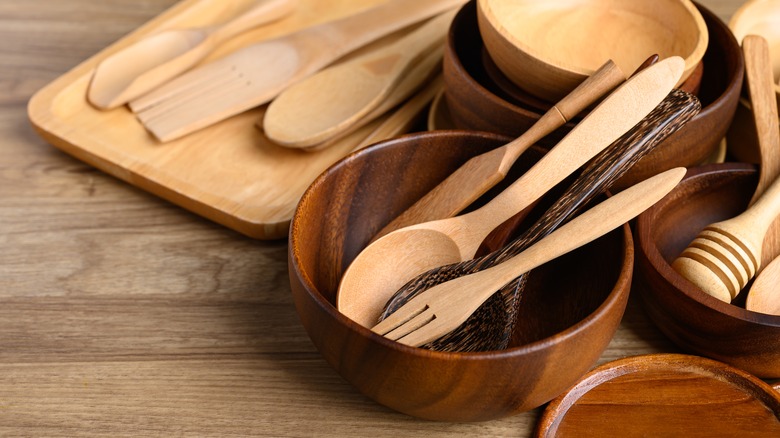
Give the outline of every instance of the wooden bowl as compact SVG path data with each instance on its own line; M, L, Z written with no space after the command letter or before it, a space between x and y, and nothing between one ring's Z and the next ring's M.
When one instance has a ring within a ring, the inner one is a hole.
M744 210L757 184L758 176L755 166L742 163L725 163L698 167L690 170L686 177L673 192L638 217L636 222L637 244L637 277L635 284L640 291L648 315L665 334L684 349L728 363L761 377L780 378L780 317L749 311L740 306L744 301L745 290L738 296L735 304L725 303L703 292L671 268L670 264L706 225L736 216ZM764 241L764 249L780 243Z
M482 421L511 415L539 406L557 396L587 372L607 346L619 324L628 298L633 266L633 250L630 229L625 226L584 247L533 271L523 296L518 325L508 350L473 353L443 353L405 346L375 334L342 314L334 307L338 285L344 270L378 230L468 159L505 143L509 139L485 133L457 131L437 131L406 136L383 142L349 155L321 175L304 194L293 217L289 239L289 271L295 304L306 331L327 362L362 393L385 406L421 418L446 421ZM543 149L532 148L518 161L516 170L522 171L543 154Z
M610 58L625 72L632 72L652 54L658 54L662 59L675 55L683 57L686 65L680 84L685 81L702 59L709 41L708 30L700 13L690 0L638 0L617 2L610 0L564 0L554 1L522 0L478 0L478 23L487 49L497 66L516 84L530 93L548 101L559 101Z
M499 96L508 101L521 107L527 108L537 112L542 113L550 109L556 103L543 100L532 95L516 85L500 70L484 48L482 54L482 60L486 74L499 91ZM686 81L679 86L680 89L694 95L698 95L704 70L704 63L700 62ZM588 111L584 111L577 119L581 119ZM631 71L626 73L630 75Z
M780 104L780 68L780 0L752 0L743 4L734 14L729 22L729 26L740 45L743 38L749 34L755 34L764 37L769 44L774 74L775 88L775 93L779 106Z
M515 104L501 97L501 90L490 78L484 67L482 60L483 44L476 22L476 1L471 1L463 6L454 19L449 30L443 60L443 72L446 94L446 102L454 125L462 129L491 132L514 137L521 135L541 117L541 112L533 109ZM573 128L574 123L568 123L551 134L541 144L549 146L555 144Z
M734 115L740 95L744 71L744 63L740 47L724 22L706 8L697 5L708 29L710 43L702 61L703 71L698 95L702 103L702 111L681 129L673 134L640 161L613 187L617 190L628 187L662 171L681 166L690 167L705 163L717 151ZM482 56L483 44L477 27L476 2L472 1L462 7L454 19L449 32L444 57L443 67L447 106L454 125L461 129L484 131L515 137L520 135L539 119L540 113L513 103L500 97L501 92L486 72ZM569 122L539 143L544 147L551 147L575 126Z

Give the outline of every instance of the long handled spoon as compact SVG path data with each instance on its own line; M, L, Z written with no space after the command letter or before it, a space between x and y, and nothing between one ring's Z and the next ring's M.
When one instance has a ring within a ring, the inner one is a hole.
M255 6L228 22L220 26L186 29L167 30L147 37L108 57L98 65L92 77L87 96L90 103L101 109L112 109L140 96L183 72L196 64L223 42L238 34L254 27L274 21L287 15L295 9L299 0L261 0Z
M268 102L289 86L315 73L342 56L354 50L393 32L436 15L464 3L464 0L391 0L361 12L246 47L215 61L196 68L174 79L130 104L132 110L147 129L163 142L178 138L245 111Z
M516 160L531 146L575 116L624 81L626 75L611 61L607 61L604 65L546 113L529 129L513 142L470 159L452 174L377 233L375 240L395 230L419 223L451 217L460 212L503 179Z
M507 245L501 245L497 250L475 259L436 268L421 275L406 284L394 294L383 310L381 318L384 318L424 291L441 283L495 266L515 256L553 231L573 217L600 194L606 190L658 144L675 132L700 111L701 105L696 97L680 90L674 90L647 117L597 156L583 169L575 181L545 213L526 231ZM523 274L485 302L462 326L424 347L441 351L475 351L496 350L506 348L513 332L518 313L518 305L525 286L526 274Z
M456 9L434 18L396 42L346 63L339 64L328 68L288 88L272 101L262 120L262 127L269 139L280 145L293 148L308 148L329 140L350 127L373 109L380 105L410 70L436 46L443 46L445 35Z
M370 328L379 317L382 307L396 290L412 278L432 268L473 258L478 246L490 231L538 198L626 132L653 110L672 89L681 76L684 64L680 57L671 57L643 71L622 85L604 100L555 147L551 150L533 167L509 187L482 208L461 216L411 226L393 232L377 240L362 251L347 269L341 281L337 297L337 305L340 311L359 323Z
M304 149L305 150L320 150L328 147L336 143L342 138L348 135L391 110L397 107L416 93L441 71L441 62L443 54L443 47L437 47L427 54L408 71L400 81L379 104L366 114L328 140Z
M628 221L651 206L672 190L685 175L685 168L676 168L655 176L617 194L584 213L515 257L489 269L444 283L427 290L372 328L374 332L409 346L419 346L439 338L458 327L483 303L505 284L521 274L594 240Z
M746 301L746 306L747 310L768 314L776 315L780 315L780 257L777 257L763 269L763 270L756 278L748 293Z

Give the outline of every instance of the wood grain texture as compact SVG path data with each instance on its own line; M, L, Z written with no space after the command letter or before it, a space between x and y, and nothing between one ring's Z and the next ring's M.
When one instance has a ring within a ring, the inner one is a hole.
M26 119L26 102L35 91L171 6L175 0L72 0L68 1L8 0L0 2L0 136L0 339L0 436L229 436L440 437L529 436L536 422L538 410L491 422L460 424L421 421L389 410L363 396L328 366L306 335L293 306L287 275L285 242L257 242L135 188L53 148L35 134ZM677 350L646 317L635 296L631 298L619 331L597 362L601 363L629 355ZM740 2L736 0L705 0L701 2L726 20ZM328 0L332 9L355 0Z

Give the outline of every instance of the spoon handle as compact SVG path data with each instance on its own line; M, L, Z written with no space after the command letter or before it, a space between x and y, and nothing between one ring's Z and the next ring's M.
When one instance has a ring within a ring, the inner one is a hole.
M775 87L768 43L763 37L755 35L748 35L743 39L742 46L745 62L745 69L746 81L753 113L761 160L759 182L750 203L754 204L780 173L780 131L778 127L778 114L777 101L775 97Z
M680 57L670 57L644 70L627 81L608 96L534 166L490 202L479 209L460 217L462 222L471 225L460 236L452 235L463 254L470 258L474 255L480 243L492 230L545 193L628 131L652 111L672 90L682 74L684 63Z
M291 13L298 5L298 0L260 0L257 4L238 16L224 24L215 28L211 33L212 43L218 44L227 40L254 27L277 20Z

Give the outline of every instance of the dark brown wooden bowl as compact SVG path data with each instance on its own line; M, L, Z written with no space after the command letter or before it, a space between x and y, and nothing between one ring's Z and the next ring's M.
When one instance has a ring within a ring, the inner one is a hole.
M703 292L671 268L670 264L706 225L735 216L744 211L757 183L758 175L754 166L741 163L726 163L693 168L673 192L638 217L636 222L637 244L637 278L634 285L640 291L647 312L656 325L670 338L684 349L728 363L761 377L780 378L780 317L749 311L738 305L744 301L744 296L738 296L734 304L725 303ZM780 243L766 241L764 247Z
M362 393L385 406L421 418L446 421L480 421L503 417L538 407L564 391L592 367L616 331L627 302L633 267L633 243L627 225L576 251L532 271L522 301L519 322L508 350L473 353L446 353L408 347L375 334L341 314L335 306L338 285L344 270L380 229L469 158L504 144L509 139L491 134L460 131L438 131L407 136L383 142L350 155L323 173L303 195L292 221L289 238L289 271L295 304L306 331L327 362ZM516 163L520 172L541 156L544 150L532 148Z
M742 85L744 65L740 47L726 24L706 8L697 4L708 28L710 42L703 59L703 72L698 95L702 103L702 111L684 127L672 135L636 164L629 173L616 183L615 189L625 188L665 170L680 166L691 167L704 163L716 152L734 116ZM482 56L484 46L477 26L476 3L472 1L463 6L454 19L449 32L444 56L443 69L447 103L454 124L459 128L486 131L516 137L526 131L541 115L536 111L516 105L500 97L501 92L486 72ZM539 143L548 148L565 135L574 125L568 123Z

